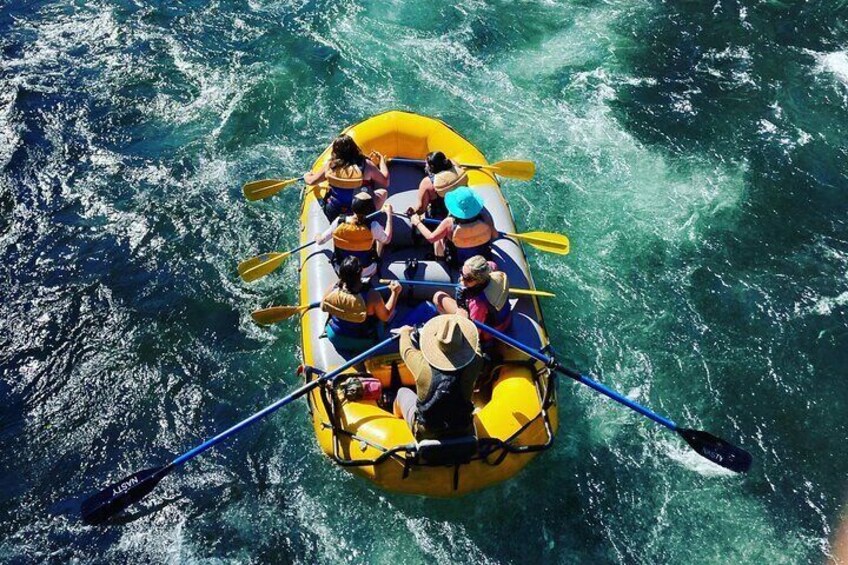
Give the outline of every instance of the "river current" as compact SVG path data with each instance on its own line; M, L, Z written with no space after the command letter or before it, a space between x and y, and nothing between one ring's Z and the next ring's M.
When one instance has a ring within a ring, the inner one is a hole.
M821 563L848 497L848 17L846 1L738 0L292 1L0 0L0 562L607 563ZM558 296L542 303L551 338L564 361L682 424L711 431L744 446L756 459L750 474L734 476L701 459L671 433L576 384L559 383L562 422L556 445L507 483L452 501L387 494L334 466L317 448L304 402L289 407L169 477L121 523L102 528L86 526L77 518L81 499L121 476L168 460L296 387L300 337L295 323L262 330L248 316L256 306L296 303L298 278L294 261L253 286L239 282L236 263L259 252L292 247L298 238L298 191L253 204L244 201L239 187L252 178L297 176L345 126L392 108L440 117L477 145L490 160L533 159L539 172L532 182L503 181L520 230L567 232L573 245L569 257L528 252L536 284Z

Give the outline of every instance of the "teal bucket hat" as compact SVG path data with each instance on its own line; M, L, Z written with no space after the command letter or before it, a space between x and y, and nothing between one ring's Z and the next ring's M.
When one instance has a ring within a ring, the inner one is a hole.
M474 191L467 187L459 187L445 195L445 204L449 213L456 218L465 220L470 219L478 215L482 210L484 206L482 198Z

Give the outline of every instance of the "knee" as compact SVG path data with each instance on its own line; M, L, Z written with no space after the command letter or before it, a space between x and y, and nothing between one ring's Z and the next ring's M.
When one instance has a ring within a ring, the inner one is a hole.
M432 299L433 304L440 310L444 309L443 308L443 303L446 298L449 298L448 294L443 291L437 291L434 295Z

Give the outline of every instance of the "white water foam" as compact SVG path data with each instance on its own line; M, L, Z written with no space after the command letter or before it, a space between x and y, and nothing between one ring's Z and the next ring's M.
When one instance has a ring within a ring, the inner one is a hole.
M848 86L848 50L825 53L807 51L813 55L817 63L816 69L820 72L825 72L831 74L840 82L844 85Z

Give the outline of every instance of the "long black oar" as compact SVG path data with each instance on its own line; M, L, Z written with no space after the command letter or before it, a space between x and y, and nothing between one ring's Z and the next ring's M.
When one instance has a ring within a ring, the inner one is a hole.
M332 379L349 368L367 359L398 337L394 335L385 340L317 379L307 383L286 396L178 457L166 465L137 472L123 479L85 500L82 504L81 510L83 521L92 524L100 523L136 502L151 492L159 482L173 470L257 421L309 392L321 383Z
M544 363L558 372L595 390L645 416L680 435L696 452L705 458L725 468L738 473L747 472L752 464L752 455L745 450L707 432L679 427L676 423L636 403L614 391L572 369L564 367L549 356L522 343L482 323L474 321L479 329L488 333L507 344Z

